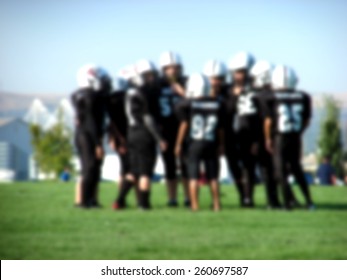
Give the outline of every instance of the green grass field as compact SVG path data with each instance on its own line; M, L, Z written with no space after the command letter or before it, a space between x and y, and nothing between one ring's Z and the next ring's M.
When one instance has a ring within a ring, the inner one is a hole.
M182 207L177 209L169 209L165 206L166 194L164 186L159 184L153 187L152 197L154 209L149 212L141 212L134 207L134 194L130 198L131 209L116 213L110 207L116 192L114 183L102 183L100 199L105 208L98 210L87 210L75 209L72 205L74 189L73 184L46 182L37 183L31 182L9 184L0 184L0 259L7 259L347 259L347 188L312 187L313 195L318 207L316 211L296 210L292 212L265 210L264 189L257 186L256 194L257 208L252 210L238 209L235 188L223 185L222 192L223 211L215 213L209 210L210 202L209 190L205 187L201 193L201 212L193 213ZM296 196L301 197L299 190L295 188Z

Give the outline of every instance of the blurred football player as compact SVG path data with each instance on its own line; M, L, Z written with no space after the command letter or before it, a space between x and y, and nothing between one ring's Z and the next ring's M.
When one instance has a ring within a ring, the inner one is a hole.
M203 71L204 75L208 77L211 87L211 96L215 98L217 98L223 101L227 94L228 86L226 83L227 69L224 63L217 60L209 60L205 65Z
M276 182L274 174L274 168L272 159L272 155L266 149L264 140L263 129L261 129L256 131L260 133L258 137L258 155L257 159L260 166L260 171L265 185L267 201L268 208L279 208L280 206L278 195ZM271 93L271 80L272 66L269 62L264 60L261 60L256 62L250 71L250 75L252 82L252 87L253 91L256 95L255 98L259 99L262 108L267 105L263 105L263 104ZM257 110L257 116L261 122L260 125L264 124L264 117L263 110Z
M79 89L72 94L72 102L76 112L76 125L75 140L77 149L80 157L81 163L81 202L80 206L85 208L98 207L99 205L97 198L98 183L100 179L101 167L104 153L102 144L102 140L104 132L105 114L105 96L108 95L111 89L111 79L107 72L100 67L90 64L84 66L78 71L77 78Z
M219 165L219 155L224 149L223 120L224 120L222 103L218 99L211 97L210 84L206 76L199 74L195 74L189 77L187 88L187 97L186 101L181 103L180 114L180 123L178 136L175 149L176 156L179 156L182 150L182 145L185 138L189 136L188 159L188 168L189 186L191 202L191 208L194 212L199 209L198 196L198 182L201 164L203 164L207 179L210 185L213 199L213 211L220 211L219 185L218 181Z
M251 91L249 72L254 63L254 59L252 55L246 52L239 52L231 60L229 64L229 69L232 75L232 83L227 96L227 111L226 134L226 152L228 164L239 192L241 206L250 207L254 207L253 196L253 190L255 182L255 158L257 150L257 131L261 128L259 119L257 117L258 104L255 104L254 95ZM243 181L243 172L246 180Z
M265 108L265 117L264 126L265 142L267 150L273 154L277 177L283 193L284 205L286 209L292 209L290 187L288 180L289 171L293 174L304 195L308 209L314 209L308 185L300 162L301 156L301 142L302 134L308 126L311 118L311 97L306 93L296 89L298 80L294 71L290 67L280 65L275 67L272 73L272 93L269 97L270 100Z
M114 205L114 209L122 209L126 207L126 195L134 185L139 187L139 207L144 210L151 209L150 198L150 189L151 179L156 160L156 144L158 143L163 152L166 148L166 144L163 140L159 132L156 124L150 110L150 92L145 89L155 80L155 69L153 63L146 61L140 61L136 66L137 75L134 79L135 86L131 86L127 89L125 101L125 106L127 122L127 146L129 157L130 169L122 183L118 197Z
M121 186L125 176L129 171L129 160L126 148L126 136L127 132L126 127L125 100L125 95L127 87L127 82L124 78L116 77L113 81L113 89L108 97L106 104L107 109L109 118L110 119L108 127L108 141L112 149L118 153L120 161L120 173L118 181L118 186Z
M160 82L161 90L159 100L160 115L159 120L161 131L164 138L168 145L166 151L162 153L168 192L168 206L175 207L178 205L177 198L177 160L174 153L175 143L177 137L178 125L178 120L175 114L175 107L177 102L184 97L185 91L185 83L186 79L183 75L183 66L180 56L176 53L168 51L161 54L159 62L162 76ZM189 196L186 178L186 168L184 160L180 160L182 180L184 186L185 196L185 205L189 205Z

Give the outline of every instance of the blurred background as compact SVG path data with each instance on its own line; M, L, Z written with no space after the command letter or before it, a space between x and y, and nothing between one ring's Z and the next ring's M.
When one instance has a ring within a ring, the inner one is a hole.
M297 0L283 2L250 0L242 1L152 1L113 1L109 0L85 1L2 0L0 7L0 181L31 180L56 178L65 172L74 174L80 168L72 142L74 113L68 96L76 87L76 71L83 64L93 62L102 65L114 76L122 67L144 57L157 62L161 51L172 50L180 53L183 59L185 73L200 72L207 59L216 58L227 62L232 55L241 50L246 50L254 54L256 58L268 60L274 64L283 63L293 67L300 78L300 88L312 94L314 110L312 123L304 138L303 163L310 181L315 182L317 171L325 156L329 156L337 176L334 184L343 185L347 156L347 80L345 76L347 37L347 2L342 0L325 1ZM118 176L118 159L115 153L107 149L102 176L104 180L116 180ZM221 181L230 182L225 163L222 159ZM163 172L162 162L158 160L156 172L159 179ZM33 147L42 150L45 159L35 156ZM50 135L51 142L42 144L44 136ZM35 131L34 126L39 127L41 131ZM58 162L49 160L53 156Z

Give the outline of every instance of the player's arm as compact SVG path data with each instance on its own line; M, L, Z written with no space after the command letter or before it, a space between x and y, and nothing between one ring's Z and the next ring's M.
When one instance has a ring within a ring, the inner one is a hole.
M118 151L120 153L124 153L126 144L125 138L121 133L117 127L117 125L113 123L110 123L108 129L108 142L110 146L114 151Z
M180 120L180 123L177 136L175 148L175 153L178 157L181 153L182 146L187 134L189 127L189 120L190 116L189 109L189 102L186 100L182 100L176 105L175 109L177 118Z
M79 125L80 109L78 105L77 95L78 93L76 92L71 95L71 99L70 100L73 107L75 111L74 118L76 127L77 126Z
M271 138L272 132L271 130L272 126L272 119L270 117L266 117L264 120L264 129L265 141L266 149L271 153L273 152L272 143L272 136Z
M272 119L273 114L272 112L273 102L271 102L271 99L264 99L260 104L260 108L262 108L263 115L264 119L263 127L264 131L265 143L266 149L271 153L273 152L272 133L273 121L273 117Z
M175 82L171 84L172 89L178 94L183 97L184 95L185 97L185 90L183 86L177 82Z
M219 151L219 155L223 155L225 152L225 142L224 129L220 128L218 131L218 135Z
M225 104L221 104L221 107L218 114L218 123L219 125L217 133L219 148L219 154L222 155L224 154L225 150L225 137L224 128L226 127L226 123L225 123L227 118L226 117L227 113Z
M237 101L237 97L234 95L230 95L224 107L225 113L225 120L224 118L225 130L229 133L234 134L234 128L233 128L237 112L236 107ZM229 128L232 127L232 129Z
M182 145L185 138L186 137L189 126L188 120L187 122L186 120L181 122L179 127L178 134L176 142L175 151L176 156L179 156L181 153Z
M178 94L183 97L185 96L185 87L176 80L178 79L171 79L171 82L170 80L172 90Z
M143 120L144 124L153 137L159 145L161 150L166 150L167 143L166 145L165 141L162 138L160 134L154 119L150 113L147 102L145 98L142 97L144 96L139 95L143 104Z
M304 104L304 108L303 125L303 129L302 127L303 132L305 131L310 124L310 122L312 115L312 104L311 97L307 94L305 94Z

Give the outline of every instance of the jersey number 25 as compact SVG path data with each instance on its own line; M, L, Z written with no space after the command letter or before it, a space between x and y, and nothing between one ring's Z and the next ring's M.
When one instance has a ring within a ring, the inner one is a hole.
M302 126L302 120L301 113L303 109L302 105L300 104L294 104L290 105L286 104L281 104L278 108L278 113L279 117L278 124L278 130L283 133L298 132L301 130Z

